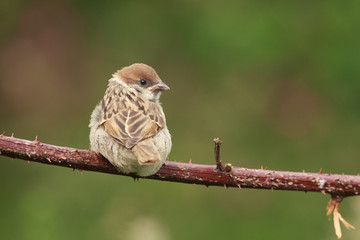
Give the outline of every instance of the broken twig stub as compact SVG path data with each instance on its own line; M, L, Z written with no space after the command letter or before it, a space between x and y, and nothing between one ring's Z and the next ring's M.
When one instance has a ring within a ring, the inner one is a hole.
M221 163L220 154L220 147L222 143L219 139L220 138L216 138L213 140L215 144L214 152L216 165L216 169L222 172L224 172L225 168L222 162Z

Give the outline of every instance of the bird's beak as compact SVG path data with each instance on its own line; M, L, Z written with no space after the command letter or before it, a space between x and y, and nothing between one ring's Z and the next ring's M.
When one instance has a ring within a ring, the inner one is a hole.
M153 86L153 89L156 91L166 91L171 89L165 84L165 83L160 80L157 84Z

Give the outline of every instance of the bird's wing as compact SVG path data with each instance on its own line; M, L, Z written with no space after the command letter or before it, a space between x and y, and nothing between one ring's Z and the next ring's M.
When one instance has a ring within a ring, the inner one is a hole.
M153 136L160 130L164 128L165 122L161 108L156 103L147 101L143 99L135 99L131 98L132 101L116 94L110 94L106 100L104 97L102 104L102 111L100 119L100 124L104 127L105 131L117 140L122 145L129 149L134 148L133 151L137 157L140 164L152 163L160 160L160 156L152 141L142 141ZM127 103L128 100L132 103Z

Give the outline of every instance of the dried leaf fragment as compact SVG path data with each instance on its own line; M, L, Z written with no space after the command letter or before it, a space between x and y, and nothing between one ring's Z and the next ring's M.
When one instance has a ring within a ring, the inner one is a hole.
M332 196L332 198L329 202L326 209L327 209L327 216L329 216L329 221L331 217L331 214L333 214L333 219L336 236L337 236L339 240L342 236L342 234L340 226L340 221L342 222L347 229L355 229L355 227L353 226L344 219L342 217L338 210L340 204L343 198L342 196Z

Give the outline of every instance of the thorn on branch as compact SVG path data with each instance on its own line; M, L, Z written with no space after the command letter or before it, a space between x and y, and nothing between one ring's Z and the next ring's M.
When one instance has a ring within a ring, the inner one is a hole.
M338 210L340 204L344 197L339 195L332 195L332 197L328 204L326 208L327 210L327 216L329 216L329 221L332 213L333 215L333 219L335 231L336 234L339 239L342 237L342 234L340 226L340 221L342 222L347 229L355 229L355 227L353 226L344 219L342 217Z
M267 170L267 166L265 166L265 169L262 164L260 169L263 170Z

